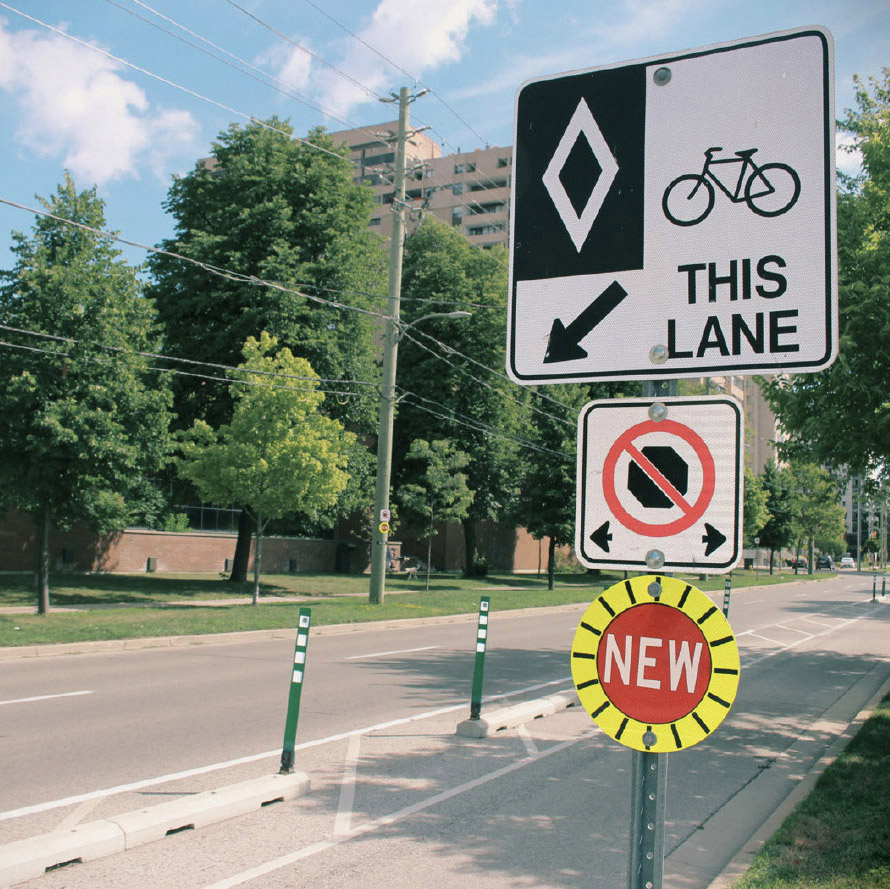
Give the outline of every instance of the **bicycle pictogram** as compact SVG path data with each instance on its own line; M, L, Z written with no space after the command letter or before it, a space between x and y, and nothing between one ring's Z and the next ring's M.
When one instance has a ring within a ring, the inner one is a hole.
M664 192L662 203L664 214L674 225L693 226L703 221L714 207L716 194L714 184L734 203L746 203L751 211L763 217L779 216L792 208L800 196L801 184L797 172L787 164L774 162L758 165L752 158L759 149L753 148L735 152L735 156L715 159L714 155L722 151L722 147L711 147L705 151L705 161L701 172L684 174L670 183ZM727 187L714 170L718 165L738 165L740 169L732 187Z

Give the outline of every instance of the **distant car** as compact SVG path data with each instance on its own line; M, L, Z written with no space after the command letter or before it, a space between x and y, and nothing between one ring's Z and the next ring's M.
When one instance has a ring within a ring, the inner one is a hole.
M816 566L817 570L833 570L834 564L834 558L830 555L825 554L818 556Z
M798 571L808 569L808 561L805 557L801 556L796 558L792 558L789 562L790 567L798 569Z
M846 555L841 558L840 565L841 568L855 568L855 562L851 556Z

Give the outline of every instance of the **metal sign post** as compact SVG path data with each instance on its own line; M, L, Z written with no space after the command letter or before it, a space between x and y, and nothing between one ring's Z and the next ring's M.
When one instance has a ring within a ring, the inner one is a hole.
M664 832L668 754L633 751L631 806L631 831L628 868L628 889L658 889L662 886L664 857Z
M738 649L730 627L717 606L701 591L677 578L651 575L629 578L605 590L586 610L576 630L572 648L572 676L581 704L606 734L634 751L628 889L661 889L664 852L664 816L668 753L693 746L712 733L728 714L737 693L740 667Z

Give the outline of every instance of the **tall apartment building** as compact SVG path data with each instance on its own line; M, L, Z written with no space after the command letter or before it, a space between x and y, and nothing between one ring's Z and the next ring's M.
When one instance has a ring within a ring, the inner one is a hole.
M509 203L512 168L512 148L490 147L444 155L440 145L421 131L412 135L406 147L406 199L408 206L406 225L408 231L418 224L424 212L430 213L443 222L456 228L472 243L484 248L508 243ZM371 221L372 228L388 240L392 230L391 206L394 196L392 178L395 156L393 144L387 142L397 130L396 122L331 133L335 143L349 146L351 159L358 169L357 180L372 186L379 207Z

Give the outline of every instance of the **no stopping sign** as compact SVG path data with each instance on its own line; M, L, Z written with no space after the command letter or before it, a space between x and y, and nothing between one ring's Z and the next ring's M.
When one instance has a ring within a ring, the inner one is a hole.
M675 568L717 573L733 569L741 555L742 468L741 463L742 417L740 404L727 397L596 400L585 406L579 418L576 552L580 561L588 567L669 570ZM646 558L655 551L664 559L656 565Z

